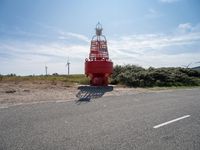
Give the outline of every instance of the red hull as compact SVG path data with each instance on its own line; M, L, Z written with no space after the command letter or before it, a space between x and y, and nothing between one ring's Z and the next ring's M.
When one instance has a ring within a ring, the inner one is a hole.
M110 61L86 61L85 64L85 73L88 77L89 75L90 80L90 84L96 86L107 86L108 84L108 77L112 74L113 70L113 63Z

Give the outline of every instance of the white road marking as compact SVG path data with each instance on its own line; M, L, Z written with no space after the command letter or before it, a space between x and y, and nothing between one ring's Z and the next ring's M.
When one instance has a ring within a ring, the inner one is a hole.
M169 124L183 119L190 117L190 115L187 115L180 117L167 122L157 125L153 127L155 129Z
M6 105L2 104L2 106L0 103L0 109L3 109L15 106L28 105L38 104L49 103L62 103L74 101L76 99L71 99L67 100L61 100L53 101L54 100L47 101L40 101L36 102L24 103L8 104L9 105L4 104Z
M0 109L4 109L9 107L6 105L0 105Z

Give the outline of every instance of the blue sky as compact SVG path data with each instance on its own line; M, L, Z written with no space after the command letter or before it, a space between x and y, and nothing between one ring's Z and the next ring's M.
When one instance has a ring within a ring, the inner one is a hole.
M80 73L84 73L84 60L89 55L90 41L95 32L94 31L95 26L99 20L103 27L103 34L107 37L110 56L115 65L132 64L138 65L147 68L151 66L156 67L170 67L183 66L192 63L189 67L198 66L200 61L200 0L100 0L34 0L0 0L0 74L5 74L14 73L21 75L45 74L45 65L47 65L49 74L55 73L66 74L67 72L66 64L68 56L71 63L71 73L75 74Z

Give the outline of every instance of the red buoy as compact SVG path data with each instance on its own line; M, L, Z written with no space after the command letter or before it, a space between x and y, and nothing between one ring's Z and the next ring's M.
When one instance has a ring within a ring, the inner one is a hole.
M96 35L94 35L91 41L90 51L89 55L89 59L86 58L85 63L85 73L90 79L90 85L95 86L107 86L108 84L108 79L113 72L113 62L109 59L109 55L107 45L107 41L105 36L101 34L103 29L100 23L99 22L96 26L95 31L96 29Z

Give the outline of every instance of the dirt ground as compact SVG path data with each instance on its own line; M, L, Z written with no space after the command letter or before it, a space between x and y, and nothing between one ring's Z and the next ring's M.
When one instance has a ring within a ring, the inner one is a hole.
M61 101L78 100L82 98L96 98L104 96L113 96L133 94L151 92L153 91L149 89L139 88L128 88L116 86L109 86L111 90L97 89L94 87L86 88L89 86L72 85L74 86L67 86L61 83L59 84L45 83L39 82L41 83L20 82L19 83L13 82L0 82L0 105L10 104L33 103L51 101Z

